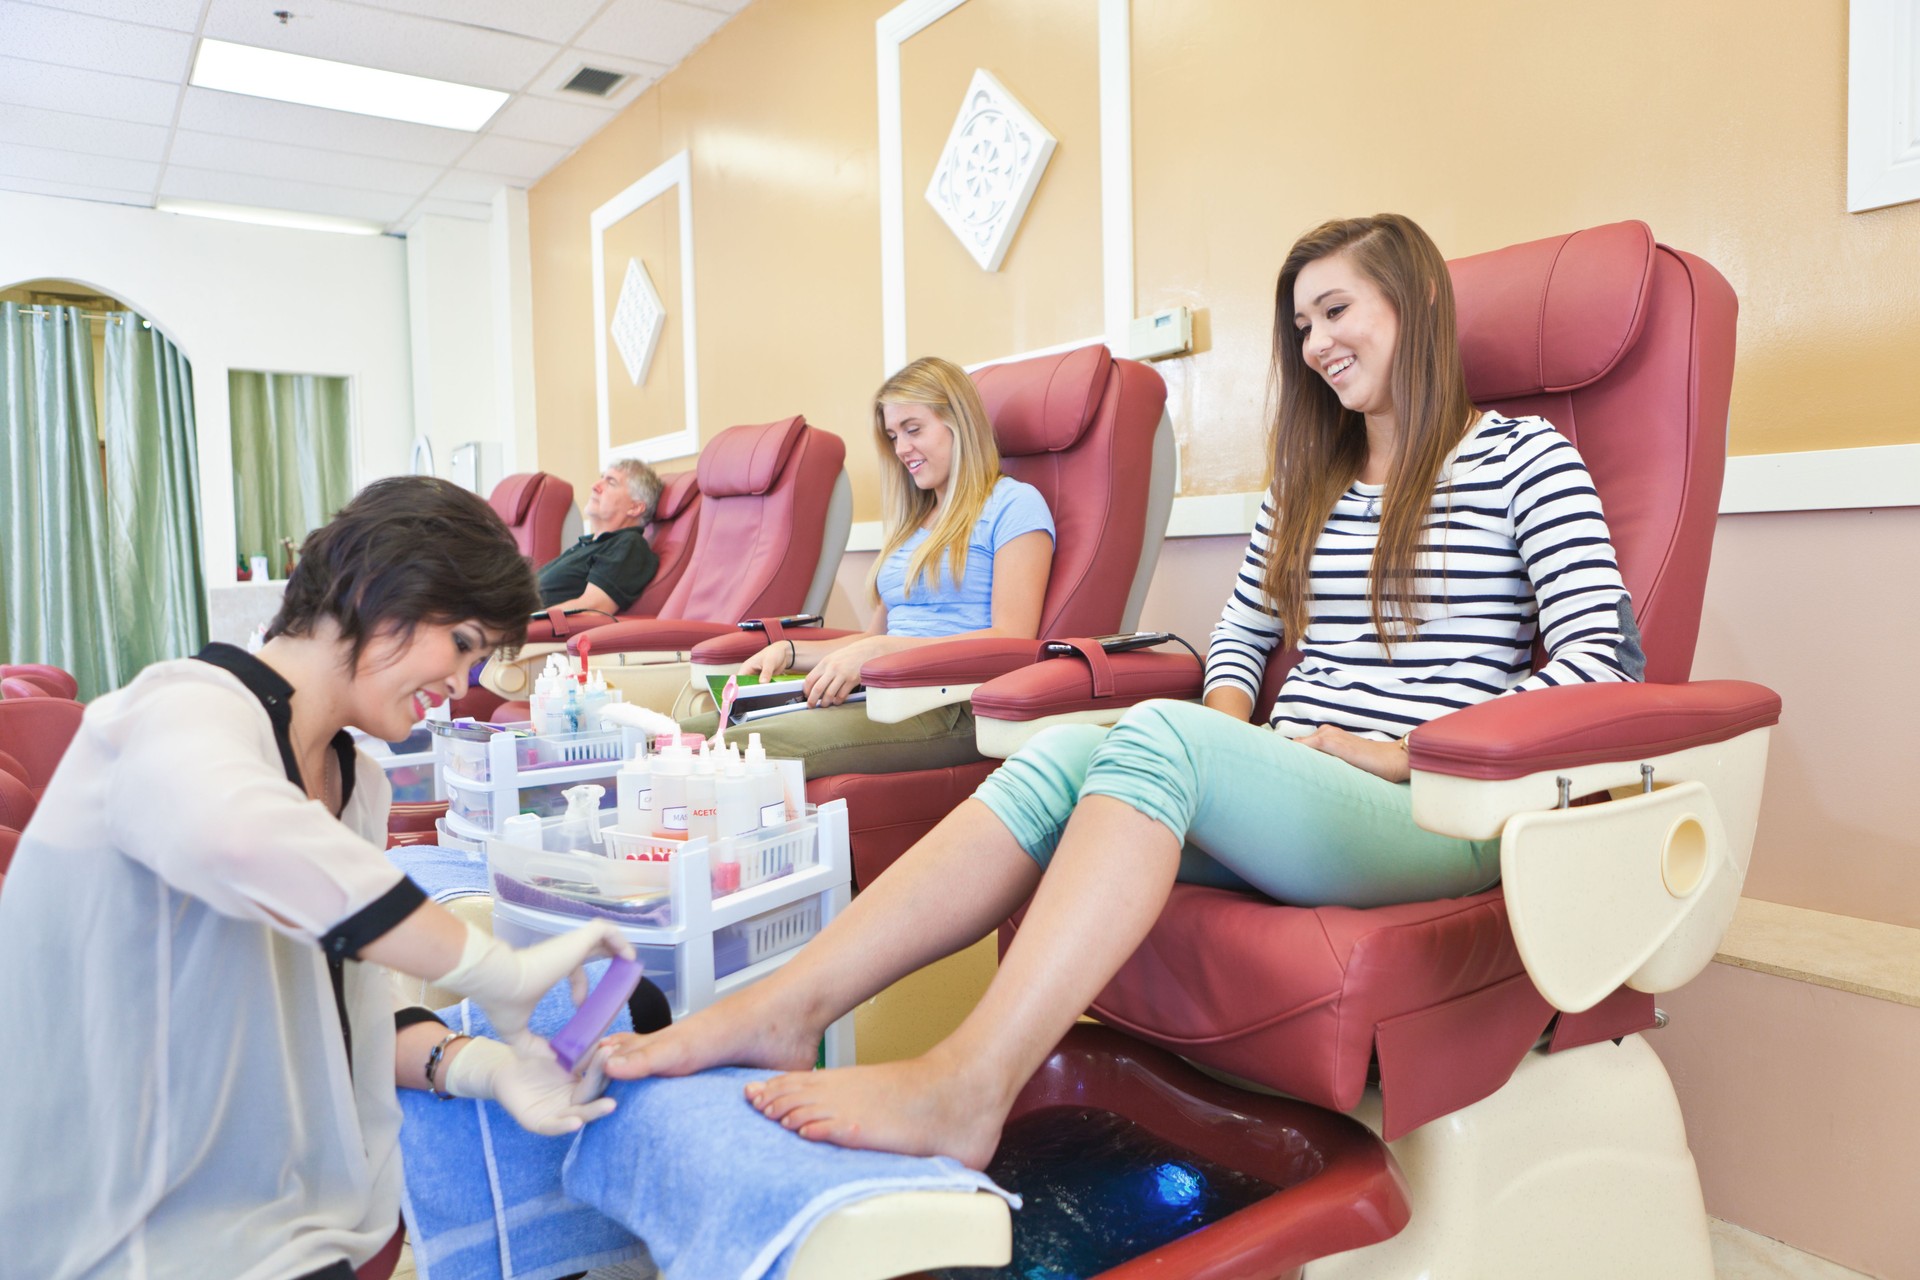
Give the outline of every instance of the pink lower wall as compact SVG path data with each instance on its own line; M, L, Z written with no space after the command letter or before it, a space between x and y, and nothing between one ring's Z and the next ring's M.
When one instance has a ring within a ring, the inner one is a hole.
M1920 1061L1920 1009L1717 963L1688 986L1659 998L1671 1025L1647 1035L1673 1078L1710 1214L1871 1275L1896 1280L1920 1280L1920 1219L1911 1210L1920 1185L1920 1094L1913 1089L1913 1064Z

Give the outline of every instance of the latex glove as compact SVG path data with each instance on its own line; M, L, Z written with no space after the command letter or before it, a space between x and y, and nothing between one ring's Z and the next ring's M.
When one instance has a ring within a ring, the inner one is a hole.
M582 966L592 959L615 956L633 959L633 948L609 921L597 921L519 951L468 923L468 935L459 961L452 970L434 980L436 985L474 1000L487 1014L500 1038L515 1046L545 1044L526 1030L529 1015L547 991L563 976L569 977L575 1006L585 1001L589 982Z
M469 1041L447 1064L444 1091L457 1097L497 1100L524 1129L551 1137L571 1133L616 1109L614 1099L601 1097L606 1081L598 1052L589 1059L585 1076L576 1078L561 1067L543 1041L520 1051L498 1041L477 1038Z

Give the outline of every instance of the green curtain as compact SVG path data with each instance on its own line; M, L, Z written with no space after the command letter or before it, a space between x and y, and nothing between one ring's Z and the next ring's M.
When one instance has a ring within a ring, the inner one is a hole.
M274 578L284 577L283 539L290 539L296 550L310 531L324 523L351 498L348 381L340 377L230 371L229 387L239 554L243 557L266 555Z
M94 403L92 344L88 324L76 307L26 307L0 302L0 416L4 416L5 440L0 455L0 579L0 654L10 661L45 661L74 673L83 700L118 686L125 675L118 666L100 454Z
M193 655L207 638L207 600L202 566L196 436L190 365L172 343L132 312L116 312L109 318L105 335L105 428L114 615L119 669L127 678L154 661Z

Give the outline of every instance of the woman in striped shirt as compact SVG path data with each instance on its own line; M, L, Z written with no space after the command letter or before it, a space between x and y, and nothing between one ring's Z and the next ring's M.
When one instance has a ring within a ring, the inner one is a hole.
M727 1061L785 1068L795 1073L747 1086L756 1107L809 1139L946 1156L984 1167L1017 1090L1150 930L1175 880L1253 889L1291 904L1368 906L1470 894L1497 881L1498 841L1459 841L1413 824L1405 737L1413 727L1463 706L1552 684L1639 679L1642 666L1632 615L1596 493L1577 451L1545 421L1478 411L1467 398L1449 273L1434 243L1406 217L1387 215L1323 224L1293 246L1278 277L1274 347L1273 485L1209 649L1203 705L1155 700L1129 710L1111 731L1079 724L1041 732L785 967L765 981L658 1036L622 1041L611 1076L679 1073ZM825 1025L919 965L970 944L1032 896L1024 924L982 1001L949 1038L917 1060L827 1072L805 1072ZM1261 727L1251 722L1267 656L1286 643L1302 654ZM1530 664L1537 637L1547 661Z

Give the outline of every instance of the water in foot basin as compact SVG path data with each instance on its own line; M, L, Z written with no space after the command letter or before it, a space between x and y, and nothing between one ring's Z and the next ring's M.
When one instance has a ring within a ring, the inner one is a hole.
M1175 1240L1272 1194L1277 1188L1256 1178L1207 1161L1110 1111L1054 1106L1011 1121L988 1173L1003 1187L1024 1197L1024 1207L1013 1215L1013 1260L1007 1268L953 1268L930 1273L939 1280L1084 1280Z

